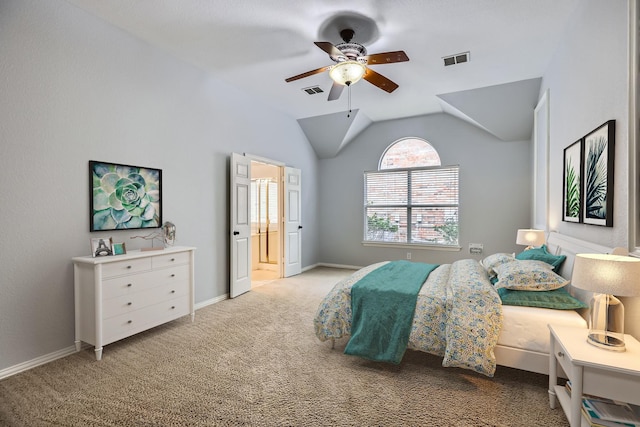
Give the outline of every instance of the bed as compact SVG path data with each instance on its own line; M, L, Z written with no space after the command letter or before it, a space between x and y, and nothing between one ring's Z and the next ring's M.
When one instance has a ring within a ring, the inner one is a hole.
M492 271L487 271L487 266L476 260L459 260L449 265L441 266L431 272L417 296L416 313L406 348L431 353L443 357L443 366L459 367L472 370L492 377L496 366L505 366L544 374L548 374L549 332L547 325L551 323L587 328L585 303L592 297L590 293L571 287L567 279L571 277L574 256L578 253L611 253L610 248L551 232L544 249L553 256L564 257L564 261L554 272L566 280L562 286L582 308L572 309L557 309L512 305L507 305L498 299L498 310L493 307L495 296L495 277L491 282ZM336 339L351 338L351 288L357 279L387 263L377 263L357 271L350 277L338 283L320 304L314 320L316 335L321 341L330 341L334 345ZM427 317L442 316L456 318L450 314L442 314L443 309L424 307L426 300L434 300L444 290L438 290L432 282L438 281L438 276L453 276L454 288L464 281L472 283L472 293L474 307L482 307L483 313L472 314L474 310L451 307L453 303L441 301L441 305L458 312L458 318L469 317L470 324L461 326L459 318L453 327L445 325L442 318L434 320L433 324L421 324L420 316L424 317L429 309ZM462 328L471 331L469 336L462 335ZM444 336L435 337L439 332L434 330L439 328ZM488 285L491 292L486 291Z

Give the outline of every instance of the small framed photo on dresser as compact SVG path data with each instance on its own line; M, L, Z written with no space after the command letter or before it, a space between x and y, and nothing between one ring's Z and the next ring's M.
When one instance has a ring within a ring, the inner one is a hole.
M105 256L109 256L113 255L113 247L112 238L111 237L107 238L91 238L91 244L92 256L95 257Z
M113 249L113 255L119 255L126 254L126 247L124 242L120 243L113 243L112 247Z

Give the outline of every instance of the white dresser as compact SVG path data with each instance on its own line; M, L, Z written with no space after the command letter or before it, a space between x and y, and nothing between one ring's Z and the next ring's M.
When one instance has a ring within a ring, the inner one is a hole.
M73 258L74 268L75 314L75 342L77 350L81 350L81 343L85 342L94 346L97 361L101 359L103 346L148 329L189 314L194 319L194 247L176 247L152 251L131 251L123 255L96 257L86 256Z

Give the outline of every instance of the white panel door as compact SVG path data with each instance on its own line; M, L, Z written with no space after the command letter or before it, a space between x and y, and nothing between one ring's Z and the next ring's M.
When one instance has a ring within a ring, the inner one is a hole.
M302 235L301 214L301 170L289 167L284 167L284 174L284 255L284 277L288 277L301 273L301 239Z
M248 158L240 154L231 153L230 186L231 203L230 210L230 297L235 298L251 289L251 260L250 193L251 163Z

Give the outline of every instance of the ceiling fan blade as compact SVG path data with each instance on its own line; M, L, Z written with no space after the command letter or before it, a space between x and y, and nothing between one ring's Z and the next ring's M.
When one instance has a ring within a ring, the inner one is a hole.
M313 43L331 56L336 57L345 57L344 53L335 47L332 43L328 42L315 42Z
M404 62L409 61L408 57L404 51L392 51L394 52L389 52L367 55L361 58L366 59L368 65L383 64L389 63Z
M304 78L313 75L321 73L329 69L332 66L327 66L311 71L310 71L285 79L286 82L289 82Z
M369 68L367 68L363 78L374 85L385 91L389 93L393 92L394 90L398 88L398 85L389 79L374 71Z
M345 86L339 84L334 82L329 93L328 100L328 101L337 100L340 96Z

